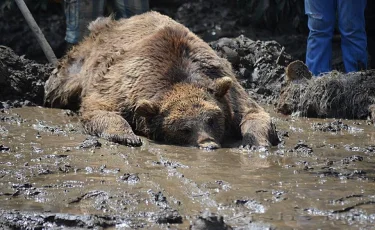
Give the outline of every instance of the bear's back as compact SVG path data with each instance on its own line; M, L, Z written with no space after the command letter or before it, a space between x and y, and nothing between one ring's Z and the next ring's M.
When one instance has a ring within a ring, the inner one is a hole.
M92 33L78 48L79 50L76 54L81 55L85 58L85 72L90 73L97 71L102 75L109 66L120 69L129 73L134 73L129 76L132 80L139 79L137 75L143 72L152 72L151 76L156 80L161 81L172 81L176 83L183 81L198 82L202 83L214 78L218 78L232 75L230 64L226 60L219 58L209 45L181 24L168 17L156 12L150 12L143 14L134 16L128 19L123 19L116 21L109 18L103 18L104 23L99 20L90 25ZM82 54L88 51L87 56Z
M204 87L210 87L214 79L225 77L232 77L236 81L231 69L229 62L217 56L215 52L201 39L184 26L168 17L155 12L150 12L117 21L110 18L101 18L91 23L90 27L91 33L87 38L68 53L61 65L62 69L58 70L69 78L73 77L80 81L79 85L82 89L80 96L84 97L94 93L117 100L129 105L134 103L141 98L160 98L172 85L182 82L197 84ZM69 71L74 67L75 76L67 76L73 71ZM80 69L76 70L78 65Z
M104 45L102 46L96 46L95 49L102 48L102 53L111 50L109 48L114 46L122 48L126 50L131 49L137 43L146 40L160 30L166 27L183 27L183 26L170 18L159 13L151 11L143 14L134 16L128 19L123 19L116 21L111 18L100 18L90 24L89 28L91 32L89 37L86 38L83 43L87 43L89 44L96 43L96 45Z

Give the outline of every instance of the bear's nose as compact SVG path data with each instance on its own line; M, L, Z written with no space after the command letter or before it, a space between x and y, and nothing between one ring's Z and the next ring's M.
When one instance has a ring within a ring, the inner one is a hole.
M197 141L198 145L200 148L209 149L216 149L220 148L220 145L217 143L216 143L214 138L212 137L206 132L202 130L201 129L198 133L198 137Z
M216 149L220 148L220 145L213 141L208 140L206 141L202 142L204 143L199 143L199 147L203 149Z

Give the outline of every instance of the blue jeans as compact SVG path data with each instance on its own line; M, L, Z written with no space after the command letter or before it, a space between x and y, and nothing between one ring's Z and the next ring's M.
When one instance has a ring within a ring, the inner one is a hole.
M114 0L115 6L118 12L118 17L127 18L131 17L132 16L146 12L149 10L149 1L147 0Z
M66 34L65 39L68 43L75 44L79 42L82 38L88 34L88 30L87 27L90 22L94 20L98 17L103 16L104 12L104 7L106 3L106 0L64 0L64 4L66 20ZM140 14L149 11L149 0L113 0L114 6L117 12L116 18L127 18L137 14Z
M362 69L366 69L368 60L367 55L367 38L365 30L365 18L364 13L367 1L365 0L305 0L305 12L308 17L308 26L310 31L307 43L306 64L312 73L317 76L323 73L331 71L332 47L332 41L336 20L336 13L338 20L338 26L341 36L341 46L345 71L348 72L358 71Z

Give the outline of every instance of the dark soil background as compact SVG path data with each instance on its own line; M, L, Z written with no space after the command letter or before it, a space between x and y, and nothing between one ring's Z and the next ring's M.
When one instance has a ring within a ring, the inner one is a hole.
M217 0L154 0L149 2L151 9L168 15L190 28L194 32L207 41L213 41L223 37L236 37L242 34L251 39L265 41L274 40L285 47L285 51L295 58L303 61L305 56L306 38L308 33L306 16L304 14L303 0L263 1L239 0L235 1ZM21 13L13 1L6 0L0 3L0 45L10 46L18 55L24 55L28 58L43 63L47 61L41 49L26 23ZM66 45L64 41L65 23L63 4L58 1L47 1L25 0L32 14L58 57L64 55ZM369 1L366 13L368 38L368 49L371 57L375 56L375 24L371 23L375 18L373 1ZM340 70L342 66L340 55L340 39L337 35L334 44L334 58L333 63L335 68ZM371 66L375 66L374 57Z

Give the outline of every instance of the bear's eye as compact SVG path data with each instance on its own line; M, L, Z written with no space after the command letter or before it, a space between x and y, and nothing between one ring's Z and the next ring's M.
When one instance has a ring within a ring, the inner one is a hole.
M186 127L184 127L180 129L181 132L185 134L189 134L191 132L190 128Z
M211 117L210 116L207 120L207 125L210 125L208 126L213 127L214 123L214 119Z

